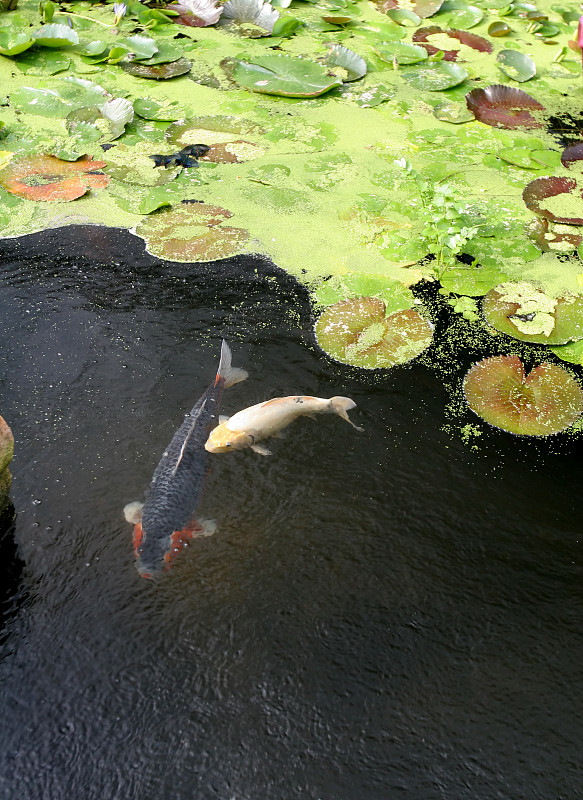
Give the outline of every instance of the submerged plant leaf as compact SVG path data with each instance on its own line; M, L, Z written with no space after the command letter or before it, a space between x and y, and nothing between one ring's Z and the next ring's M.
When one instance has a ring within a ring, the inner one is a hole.
M526 206L536 214L556 222L575 225L583 225L583 191L576 180L565 177L551 176L537 178L531 182L524 188L522 196Z
M527 375L518 355L488 358L474 365L464 377L463 389L466 400L472 411L493 426L518 435L543 436L554 434L566 429L576 421L583 411L583 393L578 383L561 367L548 363L541 364Z
M307 59L300 58L284 55L268 55L258 57L252 62L238 61L232 73L232 79L249 90L260 93L290 97L316 97L343 84L334 76L330 76L323 66Z
M554 345L564 344L583 338L583 296L568 296L556 299L548 296L531 284L524 282L508 282L490 290L483 300L482 309L486 321L497 330L522 341Z
M120 65L124 71L133 76L138 77L155 80L166 80L181 76L189 72L192 67L192 61L182 57L170 63L165 63L154 66L143 64L136 61L122 62Z
M319 346L333 358L343 363L367 369L386 368L411 361L427 348L431 342L433 331L431 323L419 313L411 309L400 310L387 315L385 301L375 297L358 297L339 302L329 307L317 320L315 328L316 338Z
M231 217L232 213L220 207L195 202L177 205L168 210L163 210L149 216L137 227L136 234L145 239L148 252L162 259L184 262L202 262L222 259L243 251L249 236L249 232L241 228L223 227L222 223Z
M542 127L542 123L531 114L533 110L542 111L544 106L525 92L517 88L501 85L493 85L483 89L481 88L472 90L466 97L467 106L479 121L492 126L512 129L517 128L537 128Z
M164 99L160 102L151 98L145 97L140 98L136 98L133 103L133 107L136 114L140 117L147 120L166 121L175 121L184 118L184 108L175 101Z
M351 50L339 44L335 44L330 49L326 59L326 63L343 68L348 73L345 80L349 82L360 79L366 75L367 69L364 59Z
M64 161L49 155L39 155L14 159L0 171L0 185L12 194L29 200L46 201L66 201L78 198L92 188L103 188L109 183L109 177L100 171L106 162L94 161L90 158L84 158L74 162Z
M437 91L442 91L458 85L468 78L468 72L457 64L446 62L438 62L431 65L413 67L403 74L404 79L415 88L420 90Z
M508 77L518 82L525 82L536 76L536 66L533 60L527 55L513 49L508 49L498 52L497 59L500 70Z
M434 115L437 119L454 124L460 124L468 122L475 119L474 114L468 109L466 104L452 101L445 101L434 108Z

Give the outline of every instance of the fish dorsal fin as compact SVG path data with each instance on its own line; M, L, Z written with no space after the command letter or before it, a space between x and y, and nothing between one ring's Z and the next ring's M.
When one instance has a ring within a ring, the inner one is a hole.
M223 424L229 420L230 418L229 416L225 415L219 415L218 420L219 424Z
M176 473L181 462L184 454L185 449L192 434L198 417L198 414L193 420L188 432L183 443L176 463L173 469L171 474L173 477ZM199 410L199 414L204 410L206 403L206 398L201 405Z

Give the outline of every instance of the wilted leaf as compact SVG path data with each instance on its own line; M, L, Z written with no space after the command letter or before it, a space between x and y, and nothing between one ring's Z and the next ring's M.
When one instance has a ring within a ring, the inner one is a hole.
M92 188L103 188L109 183L109 177L100 171L106 162L94 161L90 158L84 158L74 162L63 161L50 155L40 155L13 159L8 166L0 170L0 185L12 194L29 200L46 201L66 201L78 198Z

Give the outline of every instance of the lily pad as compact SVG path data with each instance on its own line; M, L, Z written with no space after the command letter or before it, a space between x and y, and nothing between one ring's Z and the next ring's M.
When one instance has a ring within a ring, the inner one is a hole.
M339 44L334 44L329 51L326 60L327 65L342 67L347 73L346 82L357 80L365 76L367 71L366 63L364 59L351 50Z
M523 199L526 206L536 214L556 222L575 225L583 225L583 191L576 180L565 177L549 176L535 179L526 186L523 191Z
M386 13L394 22L401 26L408 27L416 27L420 25L422 21L421 17L409 9L395 8L397 9L389 9Z
M405 363L415 358L430 345L434 329L427 319L412 309L401 310L386 315L386 303L378 297L359 297L342 301L329 307L317 320L315 328L316 338L319 346L333 358L343 363L367 369L386 368Z
M525 92L517 88L501 85L492 85L483 89L479 88L471 91L466 97L467 106L479 121L492 126L511 129L518 128L539 128L544 124L534 117L530 112L544 110L544 106Z
M298 58L285 55L267 55L256 58L254 62L238 61L232 73L233 80L251 91L266 94L300 98L305 97L316 97L342 85L342 81L333 76L329 75L323 66L307 59Z
M488 28L488 35L489 35L495 38L506 36L513 31L508 24L502 20L498 20L490 24Z
M407 65L415 64L428 58L427 50L423 47L418 45L408 43L396 42L385 43L377 48L376 52L382 60L388 63L393 63L395 60L398 64Z
M521 341L553 345L560 345L583 338L583 296L568 296L556 299L548 296L528 282L518 283L504 283L488 292L482 303L482 311L487 322L497 330Z
M192 61L182 57L172 63L160 64L156 66L145 65L135 61L123 62L120 65L125 72L136 77L157 80L166 80L181 76L189 72L192 67Z
M484 12L479 8L472 5L468 5L464 7L454 10L451 14L449 20L450 25L460 29L468 29L477 25L483 20Z
M184 108L175 101L164 99L160 102L151 98L145 97L135 99L133 105L135 113L140 117L147 120L166 121L176 121L184 117Z
M557 357L566 362L575 364L579 366L583 366L583 338L581 340L560 346L552 346L549 348Z
M76 31L65 24L54 24L45 25L32 33L36 45L47 47L56 47L71 46L79 44L79 37Z
M225 209L219 207L196 202L188 202L173 207L169 210L162 210L150 215L137 226L136 234L145 239L148 252L160 258L173 261L188 262L203 262L222 259L243 251L249 236L249 232L241 228L223 227L222 223L231 217L232 213Z
M561 155L561 163L567 168L571 168L572 165L577 163L583 161L583 142L579 142L564 149ZM579 164L580 169L583 165L583 164Z
M472 411L493 426L518 435L545 436L560 432L571 426L583 412L583 393L579 385L569 373L558 365L544 363L532 370L528 376L518 356L495 356L475 364L466 375L463 382L463 389L466 400Z
M434 110L434 115L437 119L454 124L462 124L471 121L475 119L474 114L467 108L466 104L452 101L447 101L438 105Z
M26 74L43 76L52 75L65 71L70 67L71 61L69 57L59 50L44 48L42 49L31 49L26 51L16 59L16 64L19 70Z
M39 155L14 159L0 171L0 185L10 193L26 199L40 201L68 201L80 197L93 188L103 188L109 183L109 177L100 171L106 164L100 161L94 161L90 158L84 158L74 162L64 161L49 155Z
M497 285L507 280L508 276L498 267L471 266L458 263L455 267L449 268L441 275L440 280L442 287L451 293L472 297L479 297L484 295Z
M468 78L468 72L457 64L446 62L438 62L433 65L413 67L403 74L404 79L415 88L420 90L435 91L443 91L458 85Z
M443 61L456 61L459 53L459 49L445 50L430 43L430 37L438 35L444 36L445 35L476 51L490 53L493 49L491 43L482 36L462 30L450 29L446 31L437 26L428 26L418 30L412 35L412 40L419 43L425 48L429 55L437 56L438 54L443 52Z
M536 66L533 60L527 55L516 50L507 49L499 52L497 56L498 65L501 71L508 77L518 82L525 82L536 76Z
M6 29L0 29L0 54L9 57L15 56L25 51L33 45L36 41L29 34L17 32L10 28Z

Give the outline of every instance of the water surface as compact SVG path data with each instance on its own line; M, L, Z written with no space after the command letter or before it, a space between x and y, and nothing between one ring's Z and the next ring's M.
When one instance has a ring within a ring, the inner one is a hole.
M13 498L18 514L2 569L9 595L0 650L0 797L10 800L104 800L289 800L296 798L331 800L463 800L580 798L583 727L583 616L580 494L582 449L578 440L526 441L484 427L476 451L446 429L448 400L438 373L423 362L378 375L349 370L331 362L313 346L308 294L291 279L260 258L244 258L208 265L179 265L156 261L130 233L94 227L72 227L0 243L1 412L16 434ZM270 459L247 452L215 457L201 512L219 523L216 536L194 542L169 575L155 584L138 577L122 507L141 497L171 435L215 373L222 336L251 378L224 394L224 413L282 394L350 395L359 404L351 416L367 430L362 435L336 417L299 421L274 443ZM468 348L463 369L476 357Z

